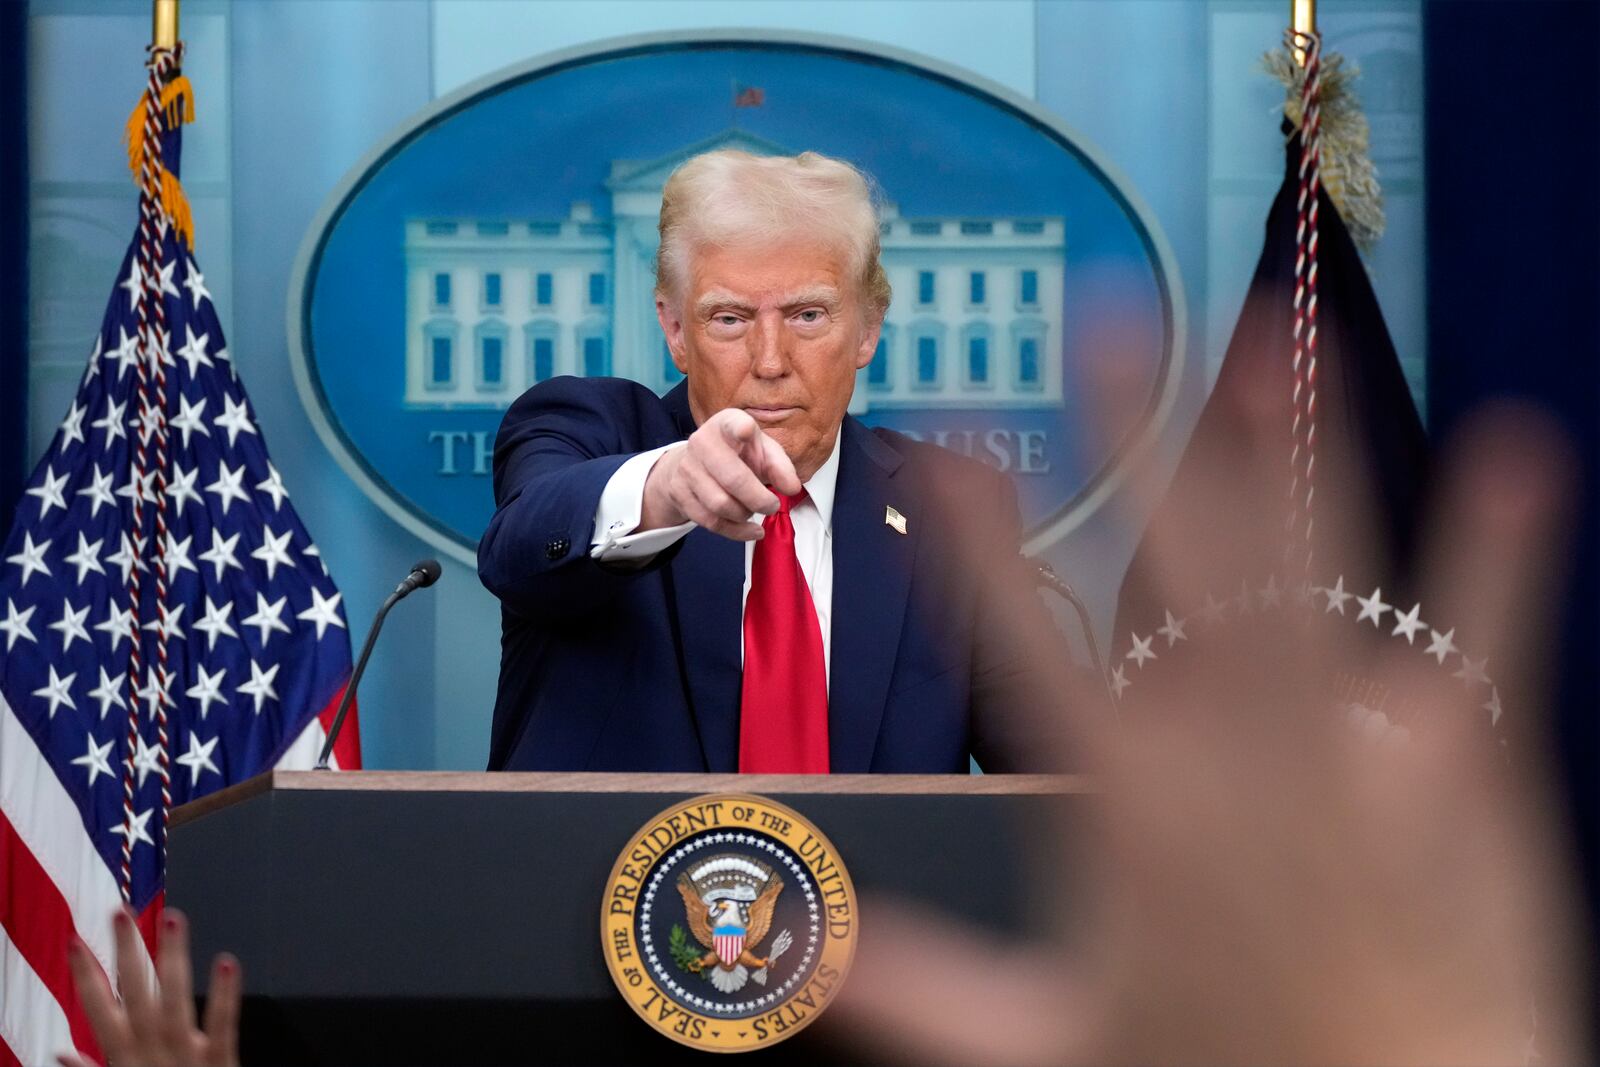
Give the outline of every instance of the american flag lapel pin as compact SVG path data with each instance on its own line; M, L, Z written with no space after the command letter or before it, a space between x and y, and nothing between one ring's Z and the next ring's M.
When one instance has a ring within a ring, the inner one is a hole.
M899 535L907 535L907 519L892 506L886 507L885 524L895 530Z

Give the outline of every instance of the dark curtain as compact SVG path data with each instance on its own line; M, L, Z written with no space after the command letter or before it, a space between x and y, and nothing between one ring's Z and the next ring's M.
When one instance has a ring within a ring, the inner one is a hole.
M1582 465L1576 569L1567 593L1560 639L1558 729L1594 916L1600 919L1600 777L1594 773L1600 753L1600 683L1596 617L1600 602L1600 527L1596 523L1600 468L1600 195L1600 84L1595 77L1596 40L1600 40L1600 6L1587 2L1435 2L1424 7L1428 248L1429 412L1434 439L1444 439L1463 415L1490 398L1508 395L1532 400L1561 420L1579 451Z
M28 229L27 75L26 71L27 5L19 0L0 0L0 98L8 102L0 111L0 191L0 331L0 537L8 528L28 473L27 436L28 358L27 333Z

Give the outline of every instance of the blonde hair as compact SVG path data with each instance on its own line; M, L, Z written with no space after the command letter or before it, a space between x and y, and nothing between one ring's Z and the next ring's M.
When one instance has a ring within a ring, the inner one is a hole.
M693 156L673 170L663 189L655 267L657 294L681 297L687 278L689 255L696 246L741 244L793 237L796 233L834 239L846 249L848 270L858 278L871 314L880 321L889 306L892 291L880 261L879 213L872 180L850 164L810 151L794 156L761 156L726 148Z

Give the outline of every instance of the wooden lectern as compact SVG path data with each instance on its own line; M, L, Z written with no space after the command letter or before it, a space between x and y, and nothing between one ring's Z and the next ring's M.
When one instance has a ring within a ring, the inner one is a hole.
M1035 877L1062 837L1054 816L1076 817L1071 799L1089 791L1086 779L1068 776L815 776L330 772L276 772L258 777L174 810L169 841L167 901L192 917L198 975L214 951L231 949L244 963L247 996L242 1037L245 1062L356 1064L465 1063L659 1064L708 1057L651 1031L624 1003L605 968L599 937L603 886L622 849L650 818L676 801L707 793L756 793L798 810L833 840L861 896L861 942L871 944L873 909L895 898L915 901L980 925L1002 942L1043 935L1036 900L1063 892L1055 874L1042 886ZM848 1062L860 1057L831 1037L827 1017L793 1039L753 1054L765 1060Z

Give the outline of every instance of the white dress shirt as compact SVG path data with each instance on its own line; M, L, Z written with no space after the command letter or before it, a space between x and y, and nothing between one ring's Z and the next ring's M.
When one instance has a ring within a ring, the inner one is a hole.
M696 527L692 521L668 528L635 533L641 519L645 483L654 464L667 450L686 446L686 442L678 442L633 456L622 464L606 484L596 510L591 558L607 562L644 561L665 549ZM832 536L831 517L837 482L839 438L838 434L828 459L804 485L808 497L790 511L799 563L809 588L820 627L826 670L831 681ZM743 597L747 599L751 586L751 569L756 542L745 542ZM755 515L749 520L759 525L765 516Z

